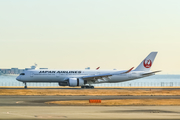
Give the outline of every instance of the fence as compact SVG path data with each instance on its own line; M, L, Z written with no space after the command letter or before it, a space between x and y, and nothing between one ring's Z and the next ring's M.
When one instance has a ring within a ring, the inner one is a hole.
M102 87L177 87L179 86L180 88L180 82L123 82L119 83L107 83L97 84L93 84L93 86ZM47 87L53 86L56 87L54 86L59 86L58 83L27 83L27 86L43 87L44 87L48 86ZM25 85L21 82L0 82L0 86L23 86Z

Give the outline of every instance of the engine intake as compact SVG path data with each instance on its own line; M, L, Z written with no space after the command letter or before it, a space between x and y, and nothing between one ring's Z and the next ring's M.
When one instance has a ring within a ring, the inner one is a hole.
M80 86L84 85L84 80L79 78L69 78L69 86Z

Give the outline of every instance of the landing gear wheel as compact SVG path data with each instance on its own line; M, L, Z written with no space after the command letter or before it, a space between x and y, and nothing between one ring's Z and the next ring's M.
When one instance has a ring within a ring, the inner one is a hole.
M25 84L24 88L26 89L27 88L27 84L25 83L23 84Z
M81 88L92 88L93 90L94 86L81 86Z

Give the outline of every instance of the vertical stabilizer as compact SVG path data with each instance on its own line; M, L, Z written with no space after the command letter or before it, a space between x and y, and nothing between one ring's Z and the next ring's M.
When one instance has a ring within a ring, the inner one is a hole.
M150 69L157 54L157 52L151 52L140 64L135 70L136 71L150 71Z

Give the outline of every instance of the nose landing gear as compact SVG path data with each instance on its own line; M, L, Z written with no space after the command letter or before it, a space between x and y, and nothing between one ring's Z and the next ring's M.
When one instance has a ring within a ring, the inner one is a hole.
M26 90L27 86L26 81L25 83L24 81L25 86L24 87Z

